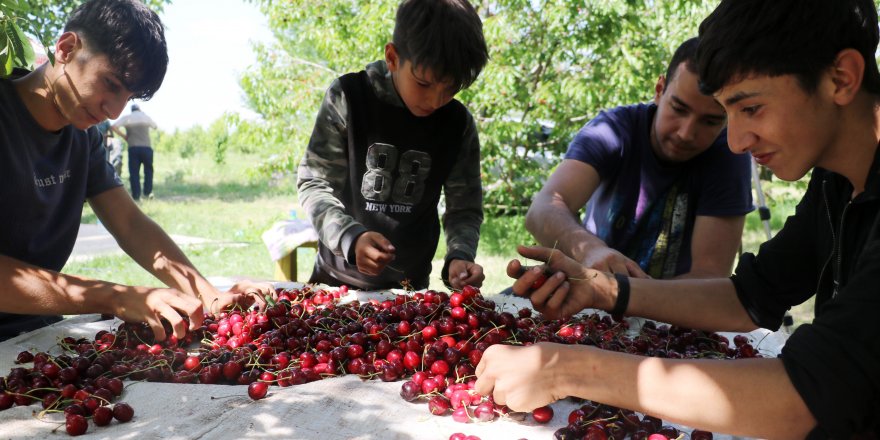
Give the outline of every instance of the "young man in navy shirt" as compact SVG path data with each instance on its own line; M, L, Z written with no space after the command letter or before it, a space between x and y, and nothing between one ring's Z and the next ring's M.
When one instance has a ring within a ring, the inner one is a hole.
M563 161L534 199L526 218L526 226L540 244L558 249L589 267L633 276L658 278L728 276L740 244L745 215L752 210L749 158L730 153L727 145L726 118L723 108L711 98L699 92L694 60L698 39L692 38L678 47L669 64L666 75L659 78L655 86L653 102L619 107L602 112L583 127L571 143ZM586 213L582 222L576 216L586 203Z

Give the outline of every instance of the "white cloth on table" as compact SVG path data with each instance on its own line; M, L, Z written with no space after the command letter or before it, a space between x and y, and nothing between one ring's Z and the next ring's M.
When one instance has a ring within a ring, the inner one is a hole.
M303 243L318 241L318 235L311 223L306 220L301 220L296 219L276 222L266 231L262 235L262 239L267 248L272 259L277 261L283 258Z
M541 425L522 413L492 422L463 424L453 421L451 416L432 416L426 402L410 403L399 397L401 382L364 381L351 375L284 388L272 386L266 399L254 401L247 397L247 386L128 382L121 399L135 407L135 417L130 424L112 423L105 427L96 427L91 422L84 438L143 438L181 440L195 438L228 439L353 439L446 440L452 433L461 432L488 440L505 440L514 438L551 439L554 431L566 425L568 414L581 405L571 399L564 399L552 404L555 414L549 424ZM53 355L61 354L55 344L64 336L92 338L98 330L111 330L120 324L119 320L98 321L99 315L82 315L0 343L0 375L9 373L20 350L48 351ZM13 407L0 413L0 438L53 438L52 428L63 425L63 415L59 413L48 414L41 420L33 416L39 405ZM784 333L758 330L747 334L764 356L777 355L785 341ZM353 292L341 302L392 299L395 292ZM504 311L513 312L529 304L525 298L490 296ZM742 438L716 433L714 438L720 440L737 440ZM291 288L302 287L300 283L276 283L276 287ZM643 319L627 318L636 329ZM691 429L675 425L689 434ZM733 333L721 333L732 340Z

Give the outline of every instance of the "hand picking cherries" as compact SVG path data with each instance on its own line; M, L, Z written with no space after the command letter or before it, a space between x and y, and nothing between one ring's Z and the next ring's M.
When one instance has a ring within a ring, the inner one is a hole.
M339 302L348 289L322 289L308 285L298 289L276 289L277 297L265 311L231 309L206 317L204 324L181 340L171 337L158 343L146 323L123 323L113 332L99 331L93 341L66 337L54 349L36 353L22 351L16 359L19 364L33 363L31 368L17 367L0 379L0 411L15 405L42 404L41 418L48 413L64 413L66 430L71 436L86 433L89 419L97 426L128 422L135 416L131 405L115 401L123 392L123 380L160 382L247 385L248 397L256 401L269 396L271 386L286 387L352 373L366 380L401 381L400 396L407 401L427 403L429 413L464 423L487 422L506 416L510 410L474 392L474 371L487 347L496 344L528 345L539 341L592 345L608 350L671 358L731 358L760 356L745 337L734 339L735 347L716 334L645 322L634 337L627 322L596 314L576 316L566 321L546 320L525 308L514 314L500 310L470 285L453 294L431 290L390 296L384 300ZM569 425L557 431L556 438L623 438L623 433L634 438L676 438L678 434L649 415L641 419L633 412L588 402L569 416ZM541 407L531 413L535 423L548 423L553 417L552 407ZM695 432L692 438L711 438L711 433ZM476 438L458 433L449 438Z

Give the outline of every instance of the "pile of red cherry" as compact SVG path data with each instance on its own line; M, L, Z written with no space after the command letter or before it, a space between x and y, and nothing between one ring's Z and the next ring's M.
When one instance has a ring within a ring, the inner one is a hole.
M625 320L594 314L563 321L544 320L525 307L514 314L500 310L471 286L454 293L424 291L379 300L339 302L348 289L326 290L307 285L300 289L280 289L266 310L231 310L208 316L202 326L179 341L173 337L156 344L147 324L121 324L114 332L98 331L94 340L65 338L59 343L60 354L21 352L17 363L33 363L32 368L16 367L0 383L0 409L39 402L46 412L64 412L67 432L72 435L84 434L90 417L96 426L105 426L114 418L125 423L133 417L132 407L122 402L109 406L123 391L123 380L188 383L248 385L248 395L256 401L265 397L271 385L285 387L345 374L355 374L364 379L404 380L399 394L406 400L427 402L428 410L435 415L450 414L458 422L489 421L509 414L509 410L474 392L474 371L485 349L494 344L529 344L542 341L595 345L603 349L671 358L697 357L730 358L757 356L746 338L735 338L733 347L720 335L644 322L636 336ZM676 430L647 415L640 420L635 413L588 402L569 416L569 425L556 432L556 438L625 438L659 440L679 437ZM533 410L534 421L546 424L554 415L550 406ZM711 433L693 432L692 438L711 438ZM450 438L476 438L457 433Z

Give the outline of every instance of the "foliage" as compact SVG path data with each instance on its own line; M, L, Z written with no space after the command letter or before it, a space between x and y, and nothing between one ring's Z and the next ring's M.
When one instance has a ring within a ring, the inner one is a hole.
M33 50L25 34L35 37L38 42L43 45L50 61L54 62L52 47L53 41L61 32L70 13L84 1L82 0L0 0L0 76L5 76L11 73L13 67L32 69L34 60ZM155 11L161 13L164 5L172 0L141 0Z
M680 42L695 34L700 20L715 5L712 1L638 2L626 0L589 0L581 3L568 0L496 0L475 4L484 21L484 31L492 58L477 83L457 96L475 115L482 140L484 182L494 182L485 189L488 206L525 206L553 165L558 162L574 132L601 109L651 99L655 79L664 72L668 58ZM258 0L277 39L276 45L258 47L258 65L249 70L241 82L251 107L264 117L268 132L284 136L296 159L306 144L324 89L341 73L358 70L371 61L382 58L384 44L390 40L397 0L298 0L286 1Z
M199 126L194 126L187 129L176 129L171 133L158 130L151 131L152 143L156 151L175 153L184 159L189 158L198 152L207 152L211 154L215 163L220 164L224 163L230 151L242 153L252 153L260 149L253 143L253 123L242 119L237 113L226 113L206 128ZM261 154L266 153L260 150Z

